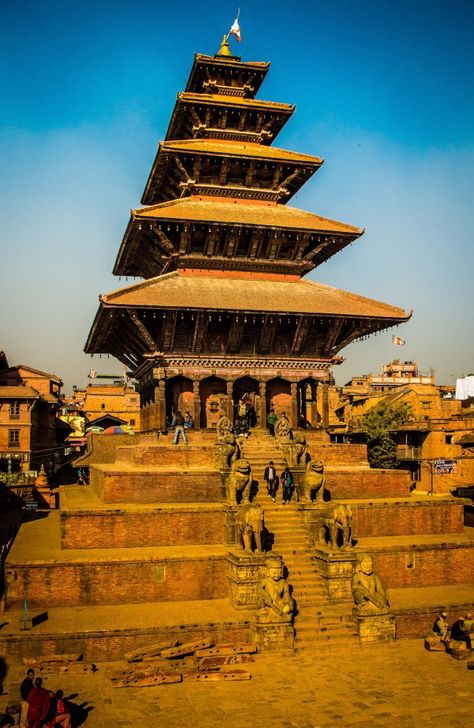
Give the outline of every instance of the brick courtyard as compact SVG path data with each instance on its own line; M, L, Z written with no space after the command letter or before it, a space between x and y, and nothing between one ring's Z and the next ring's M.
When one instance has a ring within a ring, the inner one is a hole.
M151 726L212 728L223 725L232 728L256 724L267 727L319 728L325 726L357 726L414 728L426 724L434 728L467 728L474 725L474 671L468 671L466 662L456 661L444 653L426 653L421 640L407 640L381 646L349 649L342 648L340 654L292 657L257 655L255 663L247 665L252 675L251 681L227 683L184 683L145 688L113 689L107 674L108 666L100 663L97 674L45 676L45 686L52 689L63 689L83 711L81 724L89 728L115 728L146 725ZM4 686L10 695L16 694L26 666L16 663L10 665Z

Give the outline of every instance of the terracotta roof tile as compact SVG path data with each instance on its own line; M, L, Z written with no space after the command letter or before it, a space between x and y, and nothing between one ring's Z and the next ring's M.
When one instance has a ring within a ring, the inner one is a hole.
M286 228L296 228L300 230L345 233L357 235L363 234L363 229L295 208L279 204L254 204L247 202L222 202L214 199L190 197L171 201L132 211L132 218L140 218L170 220L197 221L224 223L234 223L242 225L279 227Z
M229 156L248 157L259 158L263 160L278 160L290 162L297 162L314 166L320 166L323 162L322 158L269 146L263 146L257 143L249 142L240 142L224 140L200 139L189 139L191 140L168 141L160 143L160 152L188 152Z
M0 386L0 399L23 399L40 398L40 393L32 387L19 385L17 386Z
M233 277L229 276L183 274L180 270L115 291L100 298L103 303L112 306L173 308L178 309L183 308L244 311L318 314L325 315L342 315L359 317L377 317L386 319L407 320L410 316L403 309L309 280L279 279L263 279L255 275Z

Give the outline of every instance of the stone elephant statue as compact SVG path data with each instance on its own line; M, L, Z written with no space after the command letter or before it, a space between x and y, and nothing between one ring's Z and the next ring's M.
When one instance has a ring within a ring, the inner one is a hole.
M331 549L346 548L350 548L352 544L352 510L350 505L340 504L332 504L324 508L321 512L319 523L319 545L325 546L329 545Z
M253 541L257 552L262 552L262 538L264 514L260 505L248 503L238 507L235 524L236 546L239 550L243 548L247 551L253 551Z
M252 481L252 474L250 464L248 460L240 458L233 462L230 474L227 480L228 499L233 503L239 503L242 501L250 503L250 493Z
M299 498L302 503L310 504L313 502L323 502L325 482L324 467L322 462L317 460L311 460L306 464L306 469L299 487Z

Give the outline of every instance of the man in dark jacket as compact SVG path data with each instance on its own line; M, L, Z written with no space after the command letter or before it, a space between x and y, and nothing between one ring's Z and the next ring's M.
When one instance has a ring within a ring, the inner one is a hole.
M267 488L268 496L271 497L273 502L275 502L275 498L277 487L278 482L276 470L273 461L270 461L264 472L264 479L267 484Z
M22 728L26 728L27 724L27 720L28 704L27 699L30 692L34 686L34 671L31 667L27 671L25 678L21 684L20 688L20 692L22 700L21 713L21 724Z

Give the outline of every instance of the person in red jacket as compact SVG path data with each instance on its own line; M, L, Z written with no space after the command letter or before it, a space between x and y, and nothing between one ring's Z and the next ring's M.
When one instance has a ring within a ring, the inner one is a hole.
M34 686L30 691L27 698L28 705L27 722L28 728L40 728L47 716L50 708L51 699L48 691L42 687L42 678L35 678Z

